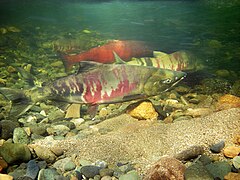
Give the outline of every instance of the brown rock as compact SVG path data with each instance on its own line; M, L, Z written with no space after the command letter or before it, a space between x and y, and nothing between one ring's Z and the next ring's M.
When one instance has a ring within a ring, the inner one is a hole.
M240 173L235 173L232 172L228 173L228 174L224 176L224 180L240 180Z
M4 169L8 167L8 165L6 161L0 158L0 172Z
M9 175L5 174L0 174L0 180L13 180L13 177Z
M144 176L144 180L162 180L160 179L169 180L184 180L184 174L186 167L180 161L176 159L171 157L165 156L166 157L161 157L148 171L145 177Z
M199 108L193 109L189 108L188 110L187 108L185 115L191 116L194 117L203 117L213 113L213 110L209 108Z
M218 100L216 107L217 107L217 110L225 110L227 109L240 107L240 98L236 96L228 94L221 96Z
M133 109L132 109L127 113L131 115L131 116L140 120L145 120L147 119L156 120L158 116L158 114L155 110L151 102L147 102L143 101L145 102L141 102L138 106Z
M236 156L238 156L240 153L240 147L230 146L223 149L225 150L223 152L226 157L233 158Z

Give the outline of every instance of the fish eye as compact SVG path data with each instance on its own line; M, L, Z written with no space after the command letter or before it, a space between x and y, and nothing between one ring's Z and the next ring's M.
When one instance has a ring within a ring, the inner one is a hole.
M162 83L166 84L170 84L172 81L172 80L168 78L168 79L163 80Z

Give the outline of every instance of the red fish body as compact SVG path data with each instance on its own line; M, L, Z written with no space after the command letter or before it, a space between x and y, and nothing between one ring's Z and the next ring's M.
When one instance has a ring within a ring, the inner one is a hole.
M117 41L112 41L102 46L93 48L85 52L79 54L73 55L67 55L63 56L63 61L66 69L69 70L75 64L82 61L93 61L103 63L111 63L115 62L115 58L113 52L117 53L120 58L125 61L131 59L129 58L135 57L152 56L153 50L150 46L145 43L141 41L127 41L115 40Z

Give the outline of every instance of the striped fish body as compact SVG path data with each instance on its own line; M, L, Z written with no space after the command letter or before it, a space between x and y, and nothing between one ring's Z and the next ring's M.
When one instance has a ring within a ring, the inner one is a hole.
M166 90L187 75L183 72L173 71L165 69L161 69L152 67L134 66L123 64L106 64L90 62L83 62L81 65L81 71L77 74L68 76L55 81L42 88L31 95L31 99L36 102L43 99L51 99L59 101L63 101L73 103L98 104L105 103L110 103L121 102L136 99L145 98L151 96L157 95Z
M176 71L184 71L199 70L203 68L203 65L199 63L199 61L191 55L191 54L184 51L178 51L171 54L159 53L156 54L155 57L154 57L132 58L130 61L126 62L127 64L132 65L151 66L159 68L168 69Z

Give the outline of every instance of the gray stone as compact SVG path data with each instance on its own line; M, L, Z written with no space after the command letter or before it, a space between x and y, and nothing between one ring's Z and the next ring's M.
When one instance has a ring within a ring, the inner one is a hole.
M27 164L27 171L26 176L32 178L32 179L36 179L37 176L39 171L39 167L35 160L30 160Z
M184 175L185 175L185 180L213 180L213 176L211 175L200 161L196 161L198 162L194 163L187 168Z
M30 139L30 137L29 137L24 129L20 127L16 128L15 127L13 134L13 142L15 143L28 144Z
M97 166L91 165L87 165L89 166L84 166L81 168L81 172L85 177L89 178L93 178L94 176L99 174L99 171L101 168Z
M59 175L56 170L52 169L42 169L39 171L38 180L55 180L55 176L56 177Z
M57 161L53 164L53 167L61 171L62 172L70 171L71 170L75 169L76 166L69 157L65 157L67 158L61 159Z
M223 149L225 145L225 141L223 140L219 142L218 143L211 146L210 149L213 153L220 153L222 149Z
M54 125L54 126L47 128L47 131L49 135L56 135L60 136L58 135L62 136L66 135L70 130L71 129L64 125Z
M0 147L0 156L2 156L5 161L10 164L15 162L18 161L28 162L31 158L31 154L29 149L26 145L17 143L5 143L1 146Z
M236 169L240 169L240 156L236 156L232 159L233 165Z
M10 138L12 138L14 129L18 127L19 127L19 123L8 120L4 120L0 121L0 136L1 138L6 140Z
M138 171L133 170L131 171L130 171L126 174L120 176L119 179L120 180L140 180L140 178L137 172Z
M223 162L217 162L211 163L205 166L209 172L213 175L214 178L219 178L224 179L224 176L228 174L230 171L231 173L231 167L227 162L221 161Z

